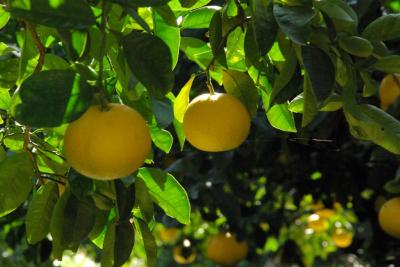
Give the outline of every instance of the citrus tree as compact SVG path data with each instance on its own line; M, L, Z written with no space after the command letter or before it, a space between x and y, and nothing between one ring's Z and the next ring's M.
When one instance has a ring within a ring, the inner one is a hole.
M0 222L5 251L11 247L10 255L23 255L25 265L50 264L49 258L61 261L66 252L96 244L91 249L103 266L121 266L130 260L132 254L146 259L146 266L175 266L179 264L197 266L232 266L241 261L243 266L273 266L286 263L307 266L334 266L356 259L379 266L399 262L400 206L397 196L400 192L400 171L396 174L400 149L399 97L400 89L400 9L398 1L288 0L220 0L2 0L0 8ZM157 247L164 244L157 255Z

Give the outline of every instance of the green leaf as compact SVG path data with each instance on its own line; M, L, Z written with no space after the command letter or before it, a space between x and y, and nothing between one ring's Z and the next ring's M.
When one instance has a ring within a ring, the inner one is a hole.
M210 0L197 0L196 3L190 6L188 6L182 5L181 0L172 0L168 2L168 4L174 12L184 12L198 9L206 5L212 1Z
M28 208L26 220L26 231L28 243L34 244L44 239L49 232L50 228L50 224L51 216L59 195L58 185L51 181L40 187L36 194L34 196Z
M369 97L374 95L378 92L380 84L371 77L369 73L365 72L360 72L360 75L364 83L363 94L364 97Z
M180 40L180 30L177 24L177 20L172 10L166 5L164 6L154 8L153 12L154 20L154 31L155 35L159 37L166 43L170 50L172 58L172 69L174 69L178 61L179 54Z
M282 92L290 82L292 79L294 75L297 70L297 60L296 56L294 52L293 52L286 56L287 57L283 65L279 75L276 79L274 83L272 92L270 98L270 105L271 105L275 102L277 97L284 92Z
M198 29L209 28L211 21L212 18L216 11L222 10L221 9L221 7L217 6L207 6L194 10L186 15L183 19L181 26L182 29Z
M269 122L274 128L287 132L297 132L297 131L294 119L293 114L289 111L287 103L281 104L276 104L271 107L268 109L270 101L269 96L263 90L261 94L267 118Z
M310 23L315 14L312 7L300 6L281 6L277 4L274 4L273 11L274 15L279 26L282 31L293 41L299 44L305 45L307 42L311 32Z
M379 41L385 41L400 38L400 14L388 14L377 18L377 19L369 24L363 31L362 36L370 40Z
M320 111L331 112L336 111L342 108L343 104L342 103L341 97L335 94L332 94L331 96L327 98ZM291 112L296 113L303 113L304 107L304 99L303 94L300 94L290 102L288 108Z
M106 235L104 240L103 253L101 261L101 267L118 267L122 266L129 258L134 245L135 239L135 232L133 226L130 222L125 220L121 222L116 222L109 224Z
M10 13L4 10L4 7L0 6L0 29L1 29L6 26L10 18Z
M244 46L245 32L243 32L241 27L238 27L230 33L227 39L226 52L226 56L227 60L228 68L232 70L245 71L247 71L247 66L246 66Z
M395 154L400 154L400 122L387 113L378 108L371 105L363 104L364 105L345 106L345 115L350 127L350 131L353 136L360 139L372 141L391 152Z
M14 210L19 206L27 199L30 192L34 184L34 173L32 164L29 157L27 153L23 153L9 156L7 158L0 162L0 217L4 216L8 214Z
M62 249L76 249L79 245L88 235L95 224L96 214L96 209L93 203L88 198L87 201L82 201L77 198L67 189L58 200L55 206L50 225L50 230L55 246Z
M126 221L120 222L116 225L115 234L114 258L114 266L121 266L129 260L135 241L135 232L132 224L128 220Z
M135 206L137 206L140 210L144 220L147 222L151 221L154 215L154 209L153 202L146 186L143 180L138 178L135 182L136 194L136 201Z
M379 59L374 65L374 67L378 70L388 73L400 73L400 55L392 55L390 56L384 57Z
M172 175L162 171L158 169L150 168L141 168L139 171L138 178L143 180L145 183L153 200L164 210L167 215L178 220L180 222L184 224L189 223L190 219L190 205L188 197L186 192L184 189Z
M349 37L345 37L339 38L339 45L342 49L351 54L360 57L369 57L372 53L374 48L371 43L367 40L363 38L355 36L347 36Z
M189 98L190 92L193 82L196 77L195 75L192 75L190 79L188 80L179 93L174 102L174 107L173 105L174 111L174 116L177 121L181 123L183 122L183 119L189 103Z
M2 60L0 58L0 88L10 89L13 85L14 86L18 78L19 60L20 59L14 58L10 58L12 59Z
M169 2L171 0L134 0L136 1L128 0L114 0L112 1L121 4L122 6L135 7L143 7L154 6L158 6L163 5Z
M155 145L160 149L166 153L169 153L172 147L173 143L173 138L170 132L164 129L159 128L157 125L150 125L150 132L151 138Z
M256 114L259 98L258 92L256 87L253 81L250 76L246 73L241 72L233 70L226 70L223 74L223 82L225 90L227 93L232 95L239 99L245 106L252 117Z
M330 58L323 50L316 46L305 46L301 49L304 66L308 74L311 84L312 89L318 104L322 103L325 99L331 95L335 82L335 68Z
M90 87L77 73L67 70L48 70L33 75L26 79L14 96L11 111L16 120L22 124L34 127L53 127L58 126L64 123L70 122L80 117L86 110L89 106L91 102L93 91Z
M264 57L268 51L272 48L277 34L278 26L273 13L273 6L272 1L268 0L254 0L252 2L253 18L252 22L253 26L251 30L253 30L260 57Z
M116 202L118 211L118 218L116 218L120 221L128 220L131 216L131 212L134 206L135 200L135 185L133 182L130 186L125 186L123 182L120 180L115 180L114 183L115 183L115 187L117 200Z
M66 0L14 0L10 1L9 0L11 12L14 16L30 21L36 24L40 24L55 28L76 29L84 29L95 24L96 20L95 17L86 1Z
M225 44L224 40L222 24L223 24L222 17L222 12L220 11L216 11L213 16L210 25L209 33L210 35L210 44L212 52L215 58L218 63L225 67L227 67L226 57L225 50Z
M336 32L347 32L353 34L357 32L358 18L356 13L345 1L339 0L322 0L318 1L313 1L315 7L321 11L329 17L333 22Z
M139 232L143 243L146 255L147 262L146 266L149 267L156 267L157 265L157 245L155 239L148 226L144 221L138 218L137 218L133 221L135 221L136 228Z
M304 84L303 88L304 92L304 108L302 122L302 127L304 127L308 125L318 113L317 101L312 88L311 82L307 74L305 74L304 80Z
M4 110L8 110L9 107L11 102L11 98L10 94L8 90L0 90L0 109Z
M132 33L124 38L123 43L124 53L129 66L132 72L136 77L149 91L153 95L157 97L161 97L171 90L174 84L174 76L172 72L172 56L169 47L158 37L145 33Z
M202 69L205 69L210 62L211 62L213 55L210 47L203 41L199 39L191 37L183 37L182 36L180 49L185 53L189 60L193 61L199 65Z

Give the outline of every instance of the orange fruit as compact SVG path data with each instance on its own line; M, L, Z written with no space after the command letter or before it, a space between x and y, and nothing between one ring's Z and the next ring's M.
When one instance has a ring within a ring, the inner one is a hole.
M109 180L127 176L139 168L144 162L151 150L151 142L149 129L144 119L138 112L127 106L119 104L109 104L109 110L103 111L100 106L92 106L77 120L73 122L68 126L64 139L64 147L66 158L69 163L75 170L84 175L91 178L103 180Z
M307 222L308 227L312 229L316 232L322 232L326 230L327 228L327 224L326 219L323 218L319 215L315 213L309 216L308 215Z
M336 215L336 212L334 210L330 209L323 209L315 211L315 215L316 214L322 219L323 219L327 220Z
M400 197L395 197L385 202L380 209L378 217L381 228L389 235L396 238L400 239Z
M179 234L179 229L175 228L162 228L159 232L159 237L162 242L166 244L174 243L178 238L180 233Z
M349 247L351 245L353 238L352 233L347 230L343 228L336 228L334 232L332 238L333 241L336 247L343 248Z
M379 94L381 102L381 107L383 110L387 110L389 106L395 103L400 95L400 74L390 74L385 76L380 85Z
M224 234L219 234L211 238L208 244L207 249L207 257L215 263L225 266L230 266L246 258L248 251L248 245L246 241L239 242L236 238L236 236L229 233Z
M238 99L231 95L222 93L216 93L214 94L203 94L195 98L188 106L183 119L183 128L187 139L192 145L200 150L211 152L217 152L230 150L239 146L244 142L250 131L250 124L251 118L246 108Z

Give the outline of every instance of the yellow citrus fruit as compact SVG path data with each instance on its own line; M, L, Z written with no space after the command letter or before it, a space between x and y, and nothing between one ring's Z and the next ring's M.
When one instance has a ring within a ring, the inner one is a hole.
M208 244L207 249L207 257L215 263L225 266L230 266L242 260L247 256L248 250L248 245L246 241L242 241L240 242L236 239L235 235L229 233L224 234L219 234L211 238Z
M72 167L80 173L88 177L96 179L105 180L120 178L128 175L135 171L143 164L151 149L151 142L149 130L145 121L139 113L127 106L119 104L109 104L109 110L103 111L100 106L92 106L77 120L71 123L67 129L64 139L64 149L67 160Z
M322 217L315 213L308 216L307 221L308 227L312 229L316 232L322 232L326 230L327 228L327 224L326 219L322 218Z
M323 219L327 220L336 215L336 212L334 210L330 209L323 209L315 211L315 215L316 214L322 219Z
M395 103L397 99L400 95L400 74L390 74L385 76L380 85L379 96L380 94L381 105L382 109L387 110L389 106Z
M237 99L232 95L221 93L216 93L212 95L208 94L203 94L195 98L189 105L183 119L183 128L187 139L192 145L200 150L212 152L217 152L230 150L235 148L242 144L248 135L250 130L250 116L245 106Z
M389 235L396 238L400 239L400 197L396 197L389 200L384 203L379 212L378 219L379 219L379 223L382 229Z
M186 264L190 264L194 262L196 260L197 254L191 247L185 247L181 245L178 245L173 248L173 257L176 262L183 265Z
M352 233L345 229L341 228L337 228L334 232L332 238L333 241L336 247L343 248L349 247L351 245L353 238L353 237Z
M166 244L174 243L178 238L179 236L179 229L175 228L162 228L159 232L159 237L162 242Z

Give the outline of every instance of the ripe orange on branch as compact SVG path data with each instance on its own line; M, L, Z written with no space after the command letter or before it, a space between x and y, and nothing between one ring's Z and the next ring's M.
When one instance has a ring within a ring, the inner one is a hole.
M382 229L389 235L396 238L400 239L400 197L395 197L385 202L380 209L378 219L379 219L379 223Z
M211 152L219 152L233 149L241 145L249 134L250 128L250 116L246 108L238 99L231 95L222 93L217 93L213 94L203 94L195 98L189 105L183 119L183 127L187 139L192 145L200 150Z
M64 149L67 160L72 167L80 173L88 177L96 179L105 180L115 179L127 176L139 168L144 162L151 150L151 141L148 127L142 116L136 111L126 105L116 104L108 104L109 110L102 110L100 106L92 106L77 120L70 124L65 134L64 141Z
M389 106L395 103L400 95L400 74L390 74L385 76L380 85L379 94L381 102L381 105L382 109L387 110Z
M207 251L207 257L212 261L223 266L230 266L246 258L248 251L248 245L246 241L238 241L235 235L229 233L223 234L221 233L211 238L208 244Z

